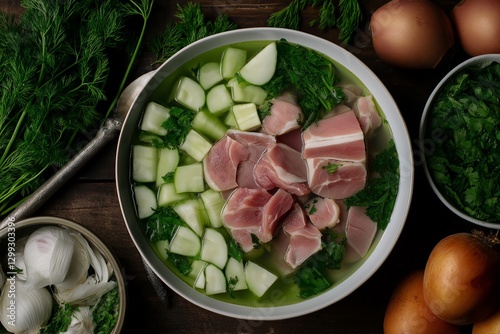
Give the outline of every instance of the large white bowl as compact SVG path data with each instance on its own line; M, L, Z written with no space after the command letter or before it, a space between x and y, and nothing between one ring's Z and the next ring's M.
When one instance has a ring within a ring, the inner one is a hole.
M136 99L126 120L119 139L116 161L117 190L123 216L130 234L140 253L158 276L172 289L191 302L206 309L224 315L244 319L273 320L295 317L316 311L334 303L350 294L372 276L385 260L393 248L403 228L410 205L413 187L413 164L410 140L404 121L394 100L386 88L368 67L346 50L326 40L299 31L271 28L250 28L226 32L203 39L188 46L172 57L159 68ZM216 300L201 293L186 284L167 268L149 245L138 224L132 196L129 170L131 138L137 126L143 107L154 90L175 70L191 59L211 49L239 42L271 40L278 40L282 38L320 52L341 64L361 80L377 101L384 113L392 131L400 161L400 179L399 190L391 220L385 231L378 231L369 254L360 263L360 267L346 279L329 290L317 296L295 304L280 306L270 300L266 302L268 306L256 308L236 305Z
M436 184L428 168L426 161L427 154L430 154L428 146L432 147L431 138L426 138L427 117L435 99L443 86L447 83L450 78L460 71L470 66L485 66L495 61L500 62L500 54L487 54L470 58L459 64L446 74L440 82L436 86L430 95L424 107L419 130L419 145L424 168L425 175L429 182L431 187L436 195L448 209L461 218L477 225L494 229L500 229L500 224L497 224L483 221L469 215L459 209L442 194L439 188Z

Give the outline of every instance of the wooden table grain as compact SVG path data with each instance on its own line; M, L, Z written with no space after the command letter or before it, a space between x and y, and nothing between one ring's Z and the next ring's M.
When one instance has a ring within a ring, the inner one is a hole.
M424 105L433 88L448 71L466 57L458 50L451 61L434 70L405 70L392 67L379 60L372 47L368 24L371 14L387 0L360 0L364 17L352 44L342 45L367 65L380 79L394 97L406 122L413 146L415 161L415 178L414 193L408 218L400 238L387 260L362 286L340 301L319 311L299 317L282 321L240 320L218 315L194 305L167 288L167 301L160 298L149 280L141 258L130 237L120 211L115 185L114 164L115 160L116 140L111 143L101 152L35 214L48 215L70 219L90 229L106 243L117 256L126 279L128 296L127 315L123 333L311 333L375 334L383 332L382 327L385 310L392 291L402 277L415 269L423 268L429 253L438 240L451 233L471 230L473 226L450 213L433 193L423 173L417 145L419 123ZM255 27L266 26L269 15L286 6L290 2L282 0L267 1L263 0L200 0L202 10L209 19L221 14L226 14L240 27ZM177 4L183 5L189 1L156 0L152 18L148 28L148 37L158 33L172 20ZM317 9L309 8L304 12L302 30L338 43L336 30L322 31L307 24L317 13ZM19 13L19 1L0 0L0 9L4 12ZM147 68L149 58L147 52L143 57L138 73ZM450 7L450 1L441 1L443 8ZM464 333L470 332L470 328L464 328Z

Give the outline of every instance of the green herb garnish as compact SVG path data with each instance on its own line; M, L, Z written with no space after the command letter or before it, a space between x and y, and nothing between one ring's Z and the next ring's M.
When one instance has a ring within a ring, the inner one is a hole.
M358 0L339 0L336 5L333 0L292 0L288 6L279 11L274 13L268 18L268 26L299 30L302 20L301 16L304 10L310 6L315 7L319 7L319 17L309 22L310 26L317 26L323 30L329 28L339 28L339 41L347 44L352 38L355 31L362 19L362 15L360 6Z
M342 165L343 164L334 164L330 162L327 163L329 164L322 166L322 169L326 171L330 175L336 172Z
M477 219L492 222L500 222L500 67L500 63L494 62L484 67L473 66L465 69L455 75L443 87L429 111L426 135L426 140L431 140L433 145L433 151L429 152L427 163L431 174L436 184L445 197L460 210Z
M299 296L302 298L307 298L318 294L326 290L332 286L332 284L328 278L327 273L328 270L333 270L340 269L344 254L344 248L345 238L340 238L328 229L323 235L322 248L319 252L307 259L305 263L299 269L294 279L299 289Z
M370 172L379 175L368 180L366 186L359 192L345 200L345 204L349 207L354 206L362 206L366 207L366 213L373 221L377 223L377 227L382 230L386 228L389 222L395 203L398 191L399 179L399 163L398 154L393 140L391 139L389 146L376 155L371 164Z
M146 219L146 234L153 243L160 240L171 240L178 226L182 225L183 223L178 214L174 211L172 207L168 206L166 207L158 207L152 215Z
M54 310L50 319L48 323L45 327L41 328L40 333L43 334L50 334L55 333L66 332L71 322L72 316L74 312L79 308L70 304L64 303L65 304L54 306L55 310Z
M164 138L164 146L171 148L177 148L183 142L191 128L191 123L194 118L195 114L194 112L189 110L177 107L172 107L170 110L170 116L162 125L162 127L168 130L167 134Z
M244 253L239 244L232 238L230 238L228 248L228 254L235 259L240 262L244 259L243 258Z
M277 43L278 53L278 59L276 73L269 83L263 86L271 99L279 96L283 92L287 90L292 89L298 93L298 102L305 117L305 121L302 125L303 129L320 120L322 117L345 99L345 95L341 88L335 85L339 82L332 62L322 55L317 52L307 48L282 40Z
M95 325L94 332L96 334L108 334L112 332L116 325L118 318L120 302L119 297L119 293L118 286L115 287L102 296L98 302L92 309L93 321Z
M168 253L169 259L179 271L182 274L186 276L187 275L191 272L192 268L192 266L191 262L188 257L170 252Z

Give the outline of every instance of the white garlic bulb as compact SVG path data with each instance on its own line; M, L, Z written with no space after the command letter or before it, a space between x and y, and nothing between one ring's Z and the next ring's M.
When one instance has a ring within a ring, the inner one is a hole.
M45 288L32 289L28 287L26 282L18 280L14 277L9 277L3 287L0 296L0 321L7 330L15 334L21 333L25 334L38 333L40 328L44 326L50 317L52 312L53 299L49 291Z
M55 288L59 290L68 290L73 288L80 284L84 283L88 276L88 272L90 265L90 259L88 249L88 243L80 233L71 233L71 237L74 239L75 243L73 254L68 272L63 282L55 284Z
M54 284L62 283L66 276L70 266L74 248L74 240L67 229L55 226L44 226L34 231L29 237L26 243L24 251L24 261L26 266L27 282L30 287L34 288L38 288Z

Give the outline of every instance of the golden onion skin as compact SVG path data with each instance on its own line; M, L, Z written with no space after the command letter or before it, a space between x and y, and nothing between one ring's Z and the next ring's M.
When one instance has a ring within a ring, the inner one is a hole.
M456 29L457 38L465 52L471 56L475 56L483 54L500 53L500 1L496 0L463 0L453 8L451 15L452 20Z
M462 325L470 324L485 318L495 310L499 302L500 286L500 255L483 241L471 233L457 233L448 236L438 242L429 255L424 273L423 293L426 303L435 315L446 322Z
M372 14L370 27L374 49L380 59L390 64L403 68L426 69L435 68L452 48L454 44L454 35L451 23L448 17L440 7L428 0L393 0L382 6Z

